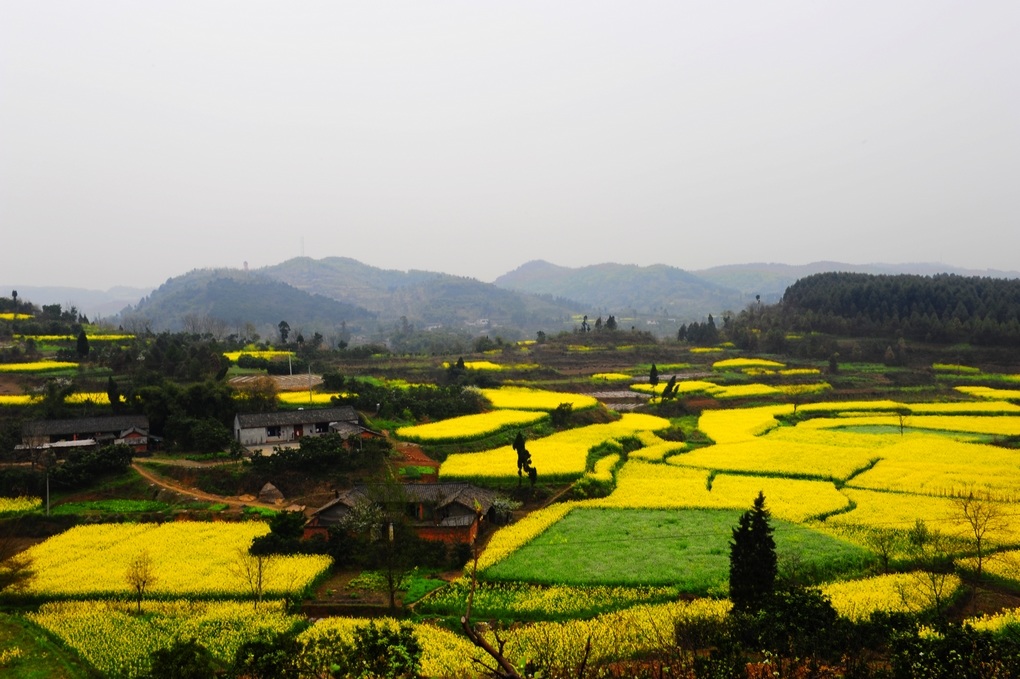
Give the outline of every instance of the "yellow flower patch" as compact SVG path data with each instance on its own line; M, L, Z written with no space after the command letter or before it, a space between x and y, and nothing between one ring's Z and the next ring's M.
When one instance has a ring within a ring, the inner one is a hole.
M594 397L588 395L527 388L523 387L504 387L496 389L479 389L480 393L497 409L533 410L551 411L564 403L569 403L574 410L581 410L597 406L598 402Z
M627 381L633 379L631 375L620 373L596 373L591 376L591 379L595 381Z
M20 394L18 395L0 395L0 406L25 406L40 400L40 397L26 394Z
M421 662L421 674L425 677L452 677L465 678L480 677L479 666L472 658L488 657L463 636L429 624L413 624L415 635L422 649ZM306 652L306 665L325 671L338 660L330 653L345 645L354 643L354 629L371 624L396 631L400 624L409 624L389 617L372 618L328 617L321 619L298 636L299 640L312 650Z
M973 534L956 499L952 498L874 491L846 487L841 490L856 506L851 511L829 517L825 522L839 526L857 526L881 530L892 530L905 531L911 529L919 518L930 527L935 527L947 536L964 540L973 540ZM986 536L988 544L1020 544L1020 524L1008 520L990 528ZM1014 511L1014 505L1007 503L994 503L1000 516L1009 517Z
M776 405L751 408L724 410L712 410L704 411L699 419L699 429L717 443L732 443L752 439L765 433L779 425L775 415L788 414L793 412L793 405Z
M34 361L36 362L12 363L8 363L0 364L0 372L17 373L22 373L43 372L68 369L76 369L79 365L73 362L55 361Z
M157 650L169 648L175 640L195 638L221 662L229 663L242 643L264 635L282 633L294 626L303 617L287 614L284 601L264 601L256 611L250 602L223 602L182 600L168 601L143 601L141 605L144 616L137 616L135 603L123 601L89 600L44 603L37 613L28 613L27 617L60 638L106 676L129 677L144 676L150 654Z
M878 576L864 579L833 583L821 588L822 593L829 597L836 611L842 616L855 621L867 620L873 613L880 612L895 613L921 613L932 605L930 594L925 591L925 575L917 573L899 573ZM960 579L953 574L947 583L944 595L949 598L960 586Z
M783 369L778 371L779 375L786 376L815 375L820 374L820 370L816 368L791 368L789 369Z
M18 313L10 312L0 312L0 320L12 321L17 320L27 320L35 317L31 314Z
M549 417L547 413L539 411L524 411L507 409L452 418L437 422L399 428L396 432L398 437L408 440L424 442L463 441L489 436L509 427L526 427Z
M66 397L65 403L89 403L97 405L109 405L110 403L108 394L104 392L76 392Z
M991 558L987 558L983 563L983 571L988 574L1011 582L1020 584L1020 550L1011 550L994 554Z
M883 437L865 437L840 432L796 431L800 428L782 427L765 436L700 448L670 459L671 464L723 471L777 475L813 476L828 479L845 479L881 455L881 445L893 445Z
M124 575L129 563L144 549L151 556L157 581L151 591L151 596L243 596L248 594L247 583L231 575L231 568L239 561L239 550L246 550L253 538L268 532L268 525L261 522L227 523L176 522L163 524L106 524L77 526L30 548L27 553L34 561L36 576L29 583L28 593L47 596L86 597L129 594ZM329 567L331 560L326 556L270 557L266 570L265 591L274 595L284 595L301 589Z
M831 385L825 382L819 382L821 383L806 384L780 385L776 387L779 393L789 396L798 396L822 393L832 389Z
M641 431L653 431L667 428L670 422L666 419L644 414L626 413L616 422L594 425L563 431L541 439L525 442L539 477L566 478L577 478L585 472L588 451L594 446L606 441L634 435ZM468 480L472 479L485 480L511 479L517 475L517 453L508 445L496 449L475 453L453 454L444 461L440 469L440 478L445 480L460 479Z
M15 335L16 339L26 340L30 339L37 342L48 342L77 341L78 335L43 335ZM122 341L134 339L136 335L130 334L114 334L86 334L86 337L89 342L98 341Z
M239 357L243 355L270 360L278 358L282 358L295 355L294 351L270 350L243 350L241 351L225 352L222 354L232 362L236 363Z
M645 604L596 616L590 619L534 623L499 632L499 637L506 642L504 650L508 658L519 667L527 660L536 657L553 657L565 666L580 667L585 662L598 666L621 660L630 659L661 650L664 630L669 630L668 637L672 642L672 632L678 624L708 620L722 622L732 606L729 600L697 599L689 602L683 601L664 604ZM496 645L495 632L489 631L486 636L492 644Z
M42 498L34 497L18 496L20 497L0 497L0 515L34 510L39 509L42 505Z
M899 437L903 441L882 450L881 459L873 468L851 479L848 485L853 487L940 496L964 496L976 489L989 494L994 500L1015 501L1020 500L1020 468L1015 451L989 445L959 442L942 436L911 434L901 437L896 433L890 437Z
M777 518L798 521L847 507L849 501L830 482L719 474L713 479L710 491L708 487L709 471L636 461L629 461L616 474L617 488L609 497L580 503L586 506L634 509L704 508L709 509L747 509L759 491L764 492L770 509Z
M1010 389L999 389L990 387L976 386L957 386L956 390L969 395L980 398L1018 400L1020 400L1020 390Z
M289 392L277 392L277 401L291 405L304 405L308 404L321 405L327 405L331 404L333 398L341 398L347 395L344 393L333 393L298 391L293 391Z
M1015 608L1002 611L996 614L986 615L965 619L964 624L970 626L979 631L998 632L1008 627L1017 628L1020 624L1020 608Z
M781 368L786 367L784 363L779 362L766 359L752 358L743 358L740 357L736 358L720 360L713 363L713 369L739 369L755 367L756 368Z

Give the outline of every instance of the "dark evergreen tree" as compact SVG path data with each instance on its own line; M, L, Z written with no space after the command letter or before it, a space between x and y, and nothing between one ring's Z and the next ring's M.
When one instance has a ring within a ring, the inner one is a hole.
M774 590L778 571L776 551L769 511L765 507L765 497L760 491L752 508L741 515L737 527L733 529L730 545L730 572L729 579L730 597L735 609L739 611L749 611L760 610Z
M89 343L84 329L78 333L76 350L79 358L84 359L88 357L89 353Z
M676 397L676 375L673 375L667 383L665 387L661 396L661 400L667 400Z
M108 377L107 388L106 390L111 407L115 414L119 414L123 411L121 400L121 396L119 388L112 375Z
M654 362L651 366L649 374L649 383L653 388L656 387L659 382L659 377L657 368Z

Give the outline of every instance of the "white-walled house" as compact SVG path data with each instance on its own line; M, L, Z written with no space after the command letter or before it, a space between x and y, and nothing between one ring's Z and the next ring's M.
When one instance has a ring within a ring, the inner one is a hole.
M357 412L350 405L341 407L293 410L262 413L236 414L234 424L234 435L236 440L246 446L293 442L304 436L313 436L327 433L343 428L360 428Z

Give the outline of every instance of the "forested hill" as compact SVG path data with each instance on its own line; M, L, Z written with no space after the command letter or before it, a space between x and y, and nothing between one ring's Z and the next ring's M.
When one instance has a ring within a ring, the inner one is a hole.
M471 323L481 327L513 327L527 330L528 335L539 329L554 331L570 328L572 315L589 311L582 304L508 290L470 278L420 270L402 271L380 269L349 258L329 257L318 260L303 257L289 260L278 265L261 269L261 273L305 291L348 302L368 309L377 314L381 322L390 322L403 318L418 326L437 326L456 327Z
M1020 280L962 276L951 274L929 276L909 275L874 275L851 273L821 273L800 279L788 288L783 298L782 313L793 329L818 331L846 336L902 336L911 340L944 343L966 342L988 346L1020 346Z
M495 284L503 288L576 300L588 308L609 313L646 313L663 314L689 320L702 320L706 315L742 308L751 297L708 281L676 267L664 265L641 266L625 264L607 263L574 268L560 266L536 259L496 279Z
M135 330L148 328L154 331L177 330L218 333L222 331L244 334L245 324L251 324L263 333L283 320L296 329L302 326L331 329L343 323L348 331L356 331L359 325L375 322L375 314L363 308L319 295L311 294L265 276L230 270L198 270L180 277L170 279L132 309L121 312L122 322Z

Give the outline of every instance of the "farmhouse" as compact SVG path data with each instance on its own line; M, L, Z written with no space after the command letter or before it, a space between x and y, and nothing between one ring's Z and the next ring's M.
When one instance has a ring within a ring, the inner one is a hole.
M37 449L98 446L114 444L125 444L130 446L137 452L146 452L154 436L150 438L148 417L140 415L132 415L52 420L27 421L22 428L23 448Z
M357 413L350 405L332 408L308 409L262 413L236 414L234 425L234 435L236 440L244 446L283 443L295 441L304 436L312 436L330 433L338 433L344 438L374 436L379 435L360 425Z
M316 534L325 535L330 526L339 524L356 505L363 503L373 503L390 512L398 512L409 519L418 536L428 540L472 544L483 526L483 522L495 523L498 517L494 504L497 496L494 492L465 483L423 483L402 485L395 489L360 486L338 493L333 500L313 512L305 530L306 538Z

